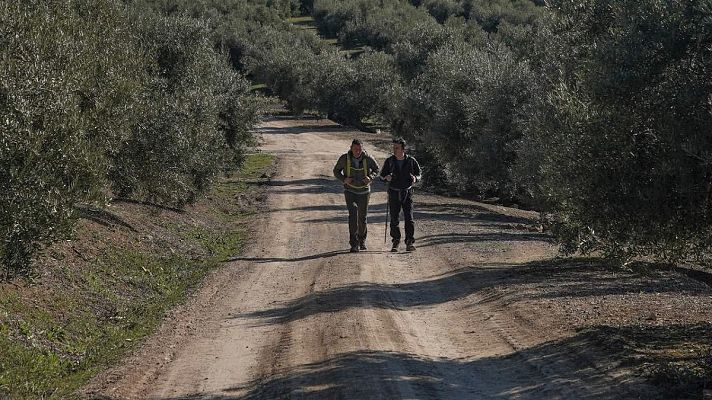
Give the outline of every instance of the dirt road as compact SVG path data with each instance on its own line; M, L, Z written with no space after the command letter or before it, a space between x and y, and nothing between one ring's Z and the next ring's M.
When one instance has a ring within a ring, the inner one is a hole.
M620 374L609 359L592 356L588 340L576 337L562 309L548 293L549 279L535 270L556 255L546 236L530 229L533 213L449 198L415 194L417 252L392 254L384 241L385 197L382 186L375 186L370 205L368 251L350 255L342 188L330 173L336 158L347 149L353 134L324 122L278 119L263 124L264 151L278 155L279 163L255 239L243 255L212 276L189 303L172 313L156 335L123 365L102 376L87 392L98 398L205 399L510 399L635 398L647 388L633 377ZM357 134L367 142L365 148L381 162L388 155L369 144L369 134ZM581 282L560 278L556 289L577 291Z

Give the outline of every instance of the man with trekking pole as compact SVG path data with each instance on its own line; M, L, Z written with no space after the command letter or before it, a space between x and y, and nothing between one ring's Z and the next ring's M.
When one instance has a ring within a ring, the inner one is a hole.
M415 251L413 208L413 185L421 179L421 169L416 159L405 153L405 140L397 137L393 142L393 155L386 159L380 174L381 179L388 182L388 196L387 215L390 211L390 233L392 240L392 252L397 252L401 239L401 232L399 226L399 215L402 208L404 218L406 251Z
M363 150L361 140L354 139L348 152L341 156L333 169L333 175L343 183L346 202L349 215L349 239L350 249L352 253L367 249L366 243L367 231L367 214L370 195L370 186L373 180L378 176L379 166L377 162Z

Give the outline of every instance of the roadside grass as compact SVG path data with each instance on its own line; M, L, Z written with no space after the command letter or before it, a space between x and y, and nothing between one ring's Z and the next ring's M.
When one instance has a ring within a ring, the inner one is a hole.
M256 213L257 199L263 189L261 183L267 180L275 158L265 154L250 155L240 171L216 184L208 197L182 213L157 211L149 206L114 206L112 212L126 219L133 218L132 226L135 230L88 224L79 230L75 239L47 251L43 259L37 261L42 274L33 280L0 284L0 399L38 399L77 398L75 392L97 373L116 362L145 337L154 331L167 311L183 301L191 289L196 287L209 272L219 267L226 259L239 253L248 234L248 219Z

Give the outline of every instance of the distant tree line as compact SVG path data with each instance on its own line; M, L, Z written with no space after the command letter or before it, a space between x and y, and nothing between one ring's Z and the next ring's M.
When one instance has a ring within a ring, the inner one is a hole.
M237 166L252 142L250 131L259 113L250 93L250 82L263 83L296 114L312 109L339 122L364 129L370 122L384 124L410 141L424 163L430 186L529 206L552 216L553 229L566 252L599 251L623 261L639 255L674 261L705 256L712 246L712 167L712 7L706 1L670 2L659 0L549 0L421 0L173 0L14 2L0 0L0 125L0 180L0 257L7 271L21 272L36 250L71 231L78 204L101 203L116 196L180 206L200 198L220 171ZM317 32L290 24L289 16L312 15ZM339 46L330 45L324 38L338 40Z
M622 261L641 255L667 261L704 257L712 246L712 17L712 6L706 1L670 2L658 0L595 0L587 2L568 0L537 1L523 0L315 0L302 8L310 11L321 36L337 39L342 47L364 51L341 53L304 39L283 38L264 48L258 62L251 65L265 82L272 82L294 111L313 107L339 121L356 126L375 118L389 125L395 134L406 136L433 168L430 181L469 195L496 196L507 202L523 204L554 216L553 228L565 251L601 252Z

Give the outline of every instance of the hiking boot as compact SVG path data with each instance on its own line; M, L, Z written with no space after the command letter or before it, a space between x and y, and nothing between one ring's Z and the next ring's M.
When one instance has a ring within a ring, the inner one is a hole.
M350 248L350 252L353 253L358 253L359 251L359 247L357 246L353 246Z
M367 250L367 245L366 247L365 243L360 243L359 248L361 250Z
M397 252L398 250L399 243L398 245L398 243L394 243L392 247L391 252Z
M406 247L406 251L411 252L416 250L415 246L412 244L408 244Z

